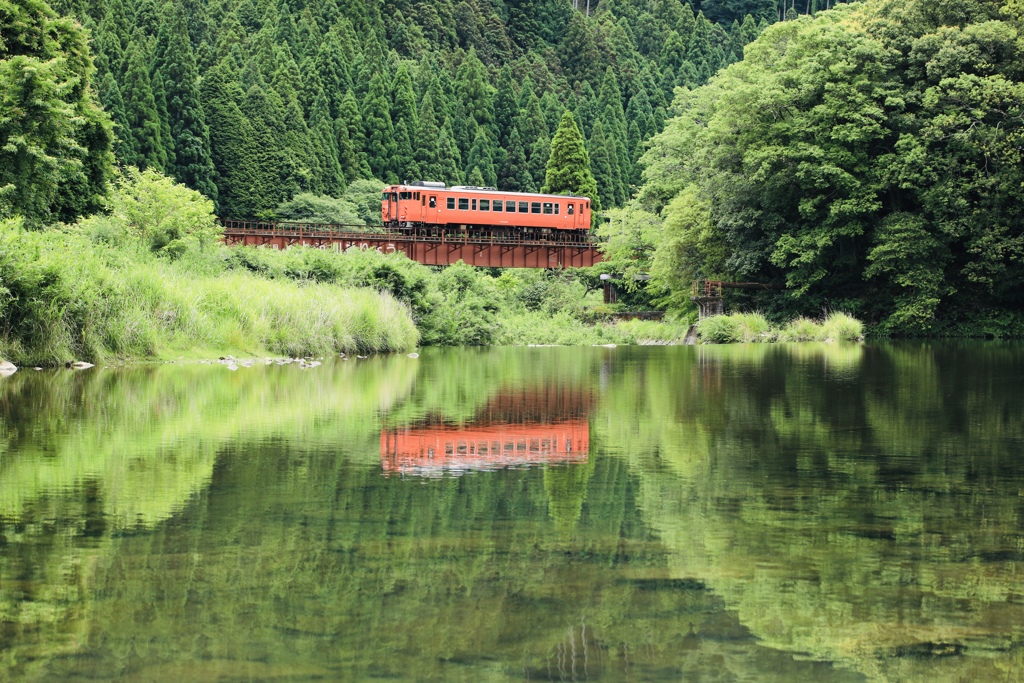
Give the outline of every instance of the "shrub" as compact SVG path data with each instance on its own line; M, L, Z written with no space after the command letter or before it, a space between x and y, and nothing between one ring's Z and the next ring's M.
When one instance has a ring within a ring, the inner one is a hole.
M296 195L290 200L281 204L273 211L279 219L365 226L366 222L359 215L356 205L345 199L317 195L310 193L301 193Z
M739 320L732 316L722 315L718 315L705 318L698 322L697 332L704 343L733 343L743 341L743 332Z
M859 341L863 339L863 323L859 320L843 312L834 312L829 314L822 324L825 339L832 341Z
M780 332L779 338L784 341L796 341L800 342L813 341L824 341L826 337L823 327L814 320L804 317L800 317L787 324L785 328Z

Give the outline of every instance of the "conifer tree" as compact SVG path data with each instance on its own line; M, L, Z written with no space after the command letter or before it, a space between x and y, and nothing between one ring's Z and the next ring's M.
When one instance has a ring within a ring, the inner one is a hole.
M346 177L350 183L354 178L368 178L372 176L365 151L366 137L358 104L353 91L349 89L342 99L338 120L344 123L347 129L347 134L354 156L347 160L345 156L339 156L339 161L346 170ZM343 149L339 145L339 155L342 155ZM356 175L352 176L348 175L355 169Z
M390 97L391 101L391 114L393 125L397 126L400 122L404 122L407 132L410 134L416 130L417 120L416 99L410 74L407 66L404 62L399 68L391 85Z
M273 208L286 199L282 173L286 155L283 147L284 133L283 127L284 113L278 94L257 84L249 88L241 108L251 126L252 153L249 159L252 176L253 188L250 194L256 201L252 208L254 213Z
M519 113L519 106L511 71L506 64L499 74L497 90L494 101L494 127L498 142L501 147L506 147L512 127Z
M326 95L325 86L313 58L306 56L298 69L301 75L300 88L298 95L299 101L307 118L311 116L317 99L322 94Z
M372 78L361 112L366 139L365 149L369 166L373 177L382 179L386 182L394 182L398 179L391 173L391 161L395 153L394 131L387 94L382 74L378 73Z
M172 135L167 103L167 92L162 74L159 70L151 71L151 87L160 126L160 138L166 158L164 169L167 173L175 160L174 139Z
M180 9L171 9L160 32L167 31L167 49L162 55L161 70L167 90L167 103L171 136L174 140L174 161L168 164L170 172L178 181L201 192L211 198L216 200L216 186L213 181L214 170L210 155L209 134L198 92L198 72L184 17Z
M439 140L441 133L435 114L431 90L425 93L421 106L418 119L418 126L415 137L416 143L415 157L420 171L420 179L440 181L444 175L444 170L440 158Z
M336 118L340 115L342 101L346 92L352 88L352 82L347 59L341 43L340 30L332 30L327 33L315 59L315 69L319 74L323 84L324 91L329 100L331 115Z
M570 111L566 111L552 140L551 151L546 170L545 183L541 192L553 194L570 194L586 196L591 199L591 205L595 212L601 208L595 180L590 169L590 159L574 117Z
M479 187L487 185L479 166L473 166L471 171L468 177L467 184L471 186Z
M438 165L440 172L440 180L450 185L456 185L462 183L462 175L460 170L461 164L459 152L455 142L450 121L446 119L442 126L438 144Z
M613 157L608 141L604 133L602 120L595 123L589 145L590 163L590 168L596 183L597 190L600 197L604 198L606 206L613 206L620 203L619 187L622 183L618 173L617 162Z
M217 210L220 215L238 218L253 217L261 207L258 193L261 189L257 175L259 164L258 158L263 151L256 148L251 124L237 103L244 97L237 83L230 82L228 70L222 65L217 65L205 75L199 91L205 111L211 112L207 121L210 130L211 158L218 173L217 179L218 191Z
M517 128L513 127L506 155L498 175L498 187L503 190L510 191L531 192L536 190L528 166L523 145Z
M344 189L346 182L341 166L326 94L321 91L318 95L314 103L309 122L310 134L319 149L319 162L321 178L319 185L323 193L332 196L340 196Z
M361 155L357 150L351 138L348 124L341 116L334 120L333 128L339 163L346 184L350 183L357 178L368 177L370 173L368 167L364 172L360 163Z
M142 41L141 31L137 33L129 48L127 69L124 79L125 91L127 98L125 105L125 116L128 128L126 132L131 148L131 155L123 159L124 163L134 165L143 170L149 167L162 171L167 167L168 159L161 129L161 119L152 90L149 74L149 67Z
M467 158L466 166L470 169L478 168L482 176L482 181L479 185L496 186L497 176L493 161L494 153L494 143L486 127L480 126L477 130L476 138Z
M125 109L120 90L112 74L108 71L104 75L98 89L100 101L112 120L115 138L114 143L115 158L122 164L133 164L134 152L132 148L132 133L125 114Z
M493 95L486 69L477 56L475 49L471 48L458 71L457 78L457 88L459 99L464 106L467 114L479 125L490 125L493 120Z
M284 129L283 146L285 155L282 161L282 180L286 197L290 197L300 192L309 191L323 194L322 182L323 178L320 162L320 151L311 134L296 97L284 103Z
M519 129L521 137L525 145L530 146L542 135L548 133L547 125L540 107L540 102L534 91L532 80L528 77L524 81L520 95L519 106L519 113L516 120L516 125Z
M419 167L416 161L411 138L405 120L400 119L395 126L395 150L390 165L391 175L400 182L407 182L418 178L420 174Z
M569 24L566 35L559 50L559 58L570 81L586 82L592 80L596 81L599 74L597 67L601 62L598 49L588 24L581 13L576 12L573 16Z
M539 136L530 149L528 164L529 170L535 187L541 187L544 185L547 161L550 155L551 147L551 141L546 133Z

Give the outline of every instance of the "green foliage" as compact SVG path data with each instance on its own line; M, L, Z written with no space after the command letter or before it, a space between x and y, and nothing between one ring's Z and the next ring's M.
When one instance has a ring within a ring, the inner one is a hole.
M590 158L585 148L584 143L575 119L571 112L566 111L552 140L550 156L547 163L545 181L541 192L555 194L570 194L589 197L594 214L601 208L595 180L590 168Z
M116 244L123 244L124 240L116 236L121 235L144 244L155 253L180 254L180 248L207 249L219 239L221 231L213 211L213 202L198 192L175 182L151 168L142 172L129 166L115 182L108 204L109 215L98 214L82 221L81 227L98 238Z
M113 134L110 118L99 106L91 82L94 70L85 31L68 18L59 18L43 0L21 0L0 5L0 180L0 217L22 215L33 228L58 219L68 221L96 209L106 190L111 171Z
M622 204L637 181L636 151L665 121L661 73L671 74L668 96L680 71L691 86L701 83L754 37L752 19L729 29L703 21L699 47L687 45L695 19L676 2L671 8L606 2L596 11L576 10L562 0L400 2L382 13L380 6L350 1L311 6L245 1L229 6L208 0L186 0L182 3L57 0L58 7L92 29L103 102L118 126L118 162L159 169L214 199L219 213L236 217L260 216L300 192L336 196L355 179L376 177L391 181L421 178L461 184L477 167L485 185L493 185L504 164L513 128L517 128L531 181L527 184L514 159L516 185L526 188L544 185L551 140L567 103L580 114L588 139L595 120L602 119L613 180L603 199L607 206ZM668 62L656 48L670 33L681 43Z
M862 341L864 334L864 324L852 316L839 312L833 312L819 322L806 317L798 317L780 328L775 327L759 312L710 316L698 322L697 331L703 343L717 344L783 341L798 342L845 342Z
M657 249L683 273L786 285L790 295L759 296L755 302L785 316L840 306L894 334L935 334L968 326L972 319L1018 311L1022 305L1021 233L1024 156L1015 141L1024 131L1020 102L1024 101L1024 73L1020 69L1020 17L987 0L955 7L923 1L872 0L844 5L811 18L775 24L745 49L745 59L728 67L705 87L678 95L675 106L679 113L653 141L644 161L646 183L638 200L649 210L663 213L667 226L698 198L708 212L676 222ZM713 34L698 18L688 50ZM681 295L686 282L661 281Z
M365 225L364 221L358 215L357 208L352 202L342 199L305 193L301 193L296 195L290 200L279 205L274 211L277 217L284 220L305 221L320 223L330 223L348 225Z

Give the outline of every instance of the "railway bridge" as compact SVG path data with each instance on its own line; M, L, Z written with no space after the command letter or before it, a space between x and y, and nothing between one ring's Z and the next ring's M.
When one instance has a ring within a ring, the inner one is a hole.
M588 267L602 261L597 242L592 236L574 236L570 241L551 241L523 238L517 235L494 232L438 231L403 231L381 228L370 231L364 226L333 224L221 219L224 242L229 245L251 245L282 249L298 245L342 251L352 248L372 249L385 253L400 251L413 260L426 265L450 265L460 260L473 266L507 268L555 268Z

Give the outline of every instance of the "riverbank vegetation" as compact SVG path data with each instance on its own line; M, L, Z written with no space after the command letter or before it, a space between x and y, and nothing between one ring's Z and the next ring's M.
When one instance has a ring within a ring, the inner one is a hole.
M388 293L295 279L272 280L233 265L227 248L220 244L211 201L151 170L141 173L134 170L117 182L109 200L109 213L42 231L27 230L17 218L0 222L0 356L19 363L50 364L77 360L152 357L240 352L253 355L317 356L340 352L400 350L416 346L419 336L407 307Z
M835 312L828 315L821 320L799 317L781 326L773 325L762 313L755 312L713 316L703 319L697 325L698 335L704 343L769 342L860 341L864 336L864 327L862 322L845 313Z
M609 266L625 272L650 272L646 295L675 311L687 308L690 280L701 277L763 283L786 289L734 295L733 302L781 319L811 315L823 309L842 309L871 323L880 335L1021 336L1024 332L1024 153L1018 141L1024 133L1023 16L1020 3L989 0L937 4L928 0L869 0L770 26L744 50L744 59L725 68L704 87L676 92L672 117L643 156L644 182L635 199L602 229L608 240Z

